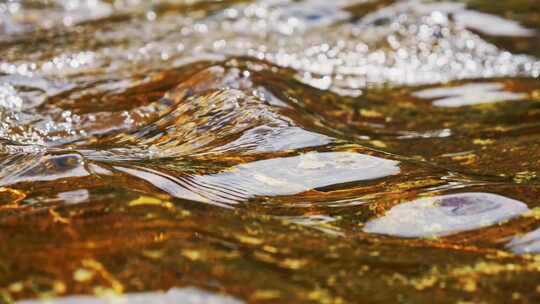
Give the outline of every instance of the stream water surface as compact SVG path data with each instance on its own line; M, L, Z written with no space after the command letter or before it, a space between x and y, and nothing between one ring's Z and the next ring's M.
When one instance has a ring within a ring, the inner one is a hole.
M396 1L388 0L263 0L259 1L139 0L0 0L0 303L38 304L135 303L536 303L540 302L540 61L540 2L533 0Z

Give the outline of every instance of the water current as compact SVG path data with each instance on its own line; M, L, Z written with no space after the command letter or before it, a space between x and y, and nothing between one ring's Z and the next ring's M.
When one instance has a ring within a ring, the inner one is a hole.
M3 0L0 9L0 303L36 304L89 303L535 303L540 301L540 5L536 0L487 1L291 0L229 1L177 0Z

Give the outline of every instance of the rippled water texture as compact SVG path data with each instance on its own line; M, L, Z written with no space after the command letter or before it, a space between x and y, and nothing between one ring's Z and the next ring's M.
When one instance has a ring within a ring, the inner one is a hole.
M218 1L176 0L7 0L0 3L0 303L324 303L540 303L540 201L540 4L535 0L485 1L304 0Z

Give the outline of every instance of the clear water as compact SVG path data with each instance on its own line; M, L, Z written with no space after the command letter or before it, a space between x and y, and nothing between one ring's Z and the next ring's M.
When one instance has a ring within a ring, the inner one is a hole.
M484 303L537 302L540 298L539 173L540 131L540 5L533 0L486 1L482 0L454 1L326 0L204 1L71 0L11 1L0 2L0 263L0 302L13 303L98 303L433 303Z

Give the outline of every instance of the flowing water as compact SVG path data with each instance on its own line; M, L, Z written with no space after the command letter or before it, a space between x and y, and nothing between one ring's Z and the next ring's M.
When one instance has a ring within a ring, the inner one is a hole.
M400 303L537 303L540 299L540 59L540 3L535 0L488 1L291 0L231 1L164 0L3 0L0 5L0 303Z

